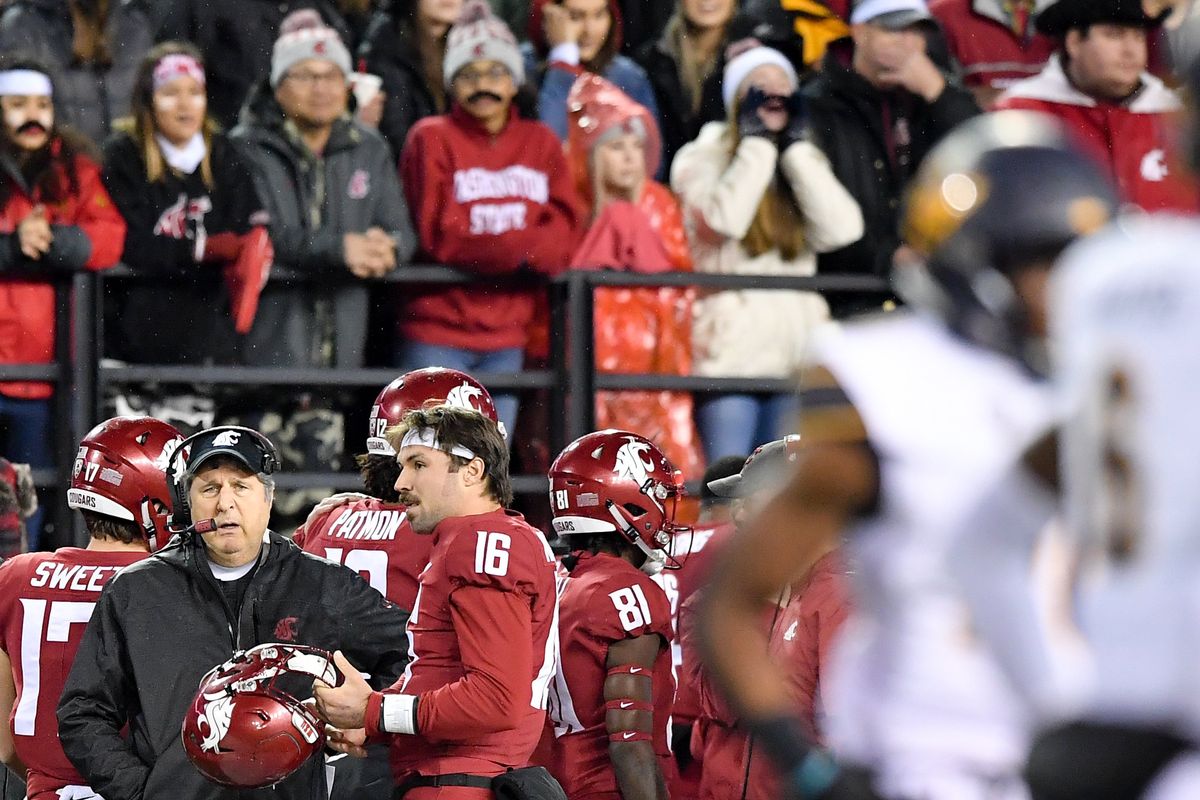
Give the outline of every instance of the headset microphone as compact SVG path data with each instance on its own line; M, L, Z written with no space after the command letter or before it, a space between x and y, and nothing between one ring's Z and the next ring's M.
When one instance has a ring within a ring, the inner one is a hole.
M203 519L195 522L185 527L168 526L169 533L173 535L179 535L186 540L194 534L203 534L211 532L217 529L217 524L215 519Z

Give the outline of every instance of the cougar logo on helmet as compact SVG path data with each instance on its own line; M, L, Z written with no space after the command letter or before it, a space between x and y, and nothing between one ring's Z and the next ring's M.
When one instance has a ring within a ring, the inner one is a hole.
M167 441L162 450L153 463L155 467L165 472L170 465L173 457L178 449L180 443L183 441L181 437Z
M238 442L242 433L235 431L225 431L216 436L212 443L212 447L235 446Z
M203 751L210 752L218 752L220 743L228 732L232 721L233 705L233 696L224 692L203 695L207 702L197 718L197 728L203 737L200 746Z
M445 399L445 403L449 406L472 410L480 411L480 406L474 399L483 397L481 389L466 382L463 383L449 391Z
M644 484L649 480L650 474L654 469L654 463L649 453L650 445L644 442L639 441L633 437L625 437L628 442L618 449L615 461L614 470L619 477L630 479L640 486Z

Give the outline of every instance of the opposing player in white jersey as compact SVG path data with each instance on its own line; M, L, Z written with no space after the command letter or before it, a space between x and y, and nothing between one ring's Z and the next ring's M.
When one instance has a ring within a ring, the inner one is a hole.
M1051 404L1029 367L1037 355L1027 342L1044 332L1043 289L1050 266L1067 243L1106 224L1117 208L1112 187L1084 157L1072 151L1051 120L1022 113L1001 113L969 121L933 150L915 180L905 214L906 240L922 258L906 265L902 286L912 309L847 325L826 338L802 381L800 427L804 446L790 482L729 548L716 573L702 625L710 664L764 749L775 757L795 789L807 797L873 797L936 800L1018 800L1028 793L1019 775L1028 739L1021 706L983 647L973 638L966 611L947 572L947 553L963 503L1045 425ZM855 615L847 625L824 696L829 743L842 768L809 747L788 708L781 670L770 661L755 622L762 604L787 583L810 547L843 532L854 569Z
M1053 381L1063 422L1060 429L1044 438L986 493L977 511L965 520L958 567L981 630L1036 708L1043 730L1031 753L1028 775L1037 798L1179 798L1200 796L1200 776L1195 749L1200 741L1200 494L1200 416L1200 269L1200 224L1162 217L1125 221L1068 252L1051 286ZM1021 568L1057 506L1071 559L1071 583L1063 588L1080 646L1072 651L1044 629L1030 611L1034 591ZM1057 505L1053 493L1060 485L1062 497Z

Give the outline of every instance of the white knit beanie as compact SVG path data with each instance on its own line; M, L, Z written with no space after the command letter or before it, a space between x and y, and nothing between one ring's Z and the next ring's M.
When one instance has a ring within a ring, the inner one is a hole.
M524 63L517 41L504 22L495 17L485 0L468 0L458 20L449 31L443 65L444 80L449 87L456 74L465 66L474 61L495 61L504 65L509 71L518 87L524 82Z
M723 73L722 94L726 113L731 112L734 101L743 82L756 68L766 65L778 66L787 73L794 89L800 84L794 67L786 57L775 49L760 45L748 49L727 62Z
M272 56L270 81L273 88L278 86L284 76L295 64L308 59L324 60L334 64L348 77L352 71L351 58L349 52L335 30L321 23L318 16L317 24L296 28L287 25L287 19L282 29L284 33L275 41Z

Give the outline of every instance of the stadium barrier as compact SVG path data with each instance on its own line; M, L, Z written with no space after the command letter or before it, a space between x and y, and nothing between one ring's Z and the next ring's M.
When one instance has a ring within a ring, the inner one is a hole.
M729 275L681 272L646 274L605 270L572 270L544 283L549 293L551 316L551 350L549 368L511 373L481 373L474 375L493 392L547 390L550 398L550 444L554 452L593 428L595 391L600 390L671 390L697 393L768 392L789 391L792 383L785 379L723 378L653 374L597 374L595 367L593 332L593 298L596 287L669 286L720 289L796 290L887 295L888 282L874 276L824 275L805 277L774 275ZM54 363L42 365L0 364L0 381L23 380L49 381L56 385L53 436L54 468L36 470L33 477L40 488L62 487L69 482L77 441L103 417L103 398L107 387L137 384L364 388L379 389L397 376L394 368L273 367L116 364L103 360L102 288L107 281L158 279L162 276L142 276L121 265L111 270L55 276L57 340ZM381 283L415 285L466 285L478 280L467 273L440 265L411 265L392 271ZM48 503L44 544L50 547L87 543L81 523L62 503ZM276 484L285 489L324 487L353 491L361 485L356 471L279 473ZM315 283L354 279L335 275L303 273L276 267L271 281ZM514 490L521 495L546 491L545 475L514 475Z

